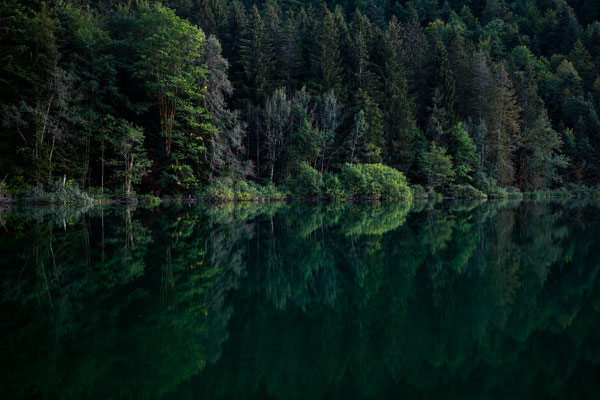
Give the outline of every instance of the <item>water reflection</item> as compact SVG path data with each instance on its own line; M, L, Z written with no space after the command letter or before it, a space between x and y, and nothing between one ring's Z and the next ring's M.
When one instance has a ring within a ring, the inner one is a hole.
M3 382L8 398L160 398L332 398L466 397L585 397L600 393L597 379L600 350L598 270L600 266L600 209L595 201L541 202L428 202L302 206L288 204L196 206L171 205L155 208L97 207L85 210L52 207L0 210L0 243Z

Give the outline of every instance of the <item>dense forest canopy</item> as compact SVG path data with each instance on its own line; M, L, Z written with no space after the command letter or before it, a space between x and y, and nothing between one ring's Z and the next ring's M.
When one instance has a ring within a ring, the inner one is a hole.
M194 194L212 182L249 180L293 187L320 179L322 186L336 186L336 173L349 164L383 164L402 172L412 185L421 185L432 191L442 191L450 185L470 185L488 194L501 187L528 191L560 187L568 183L596 186L600 179L600 3L595 0L411 0L308 1L290 0L252 1L200 0L131 1L117 0L1 0L0 5L0 105L1 109L0 168L4 186L13 190L65 179L90 192Z

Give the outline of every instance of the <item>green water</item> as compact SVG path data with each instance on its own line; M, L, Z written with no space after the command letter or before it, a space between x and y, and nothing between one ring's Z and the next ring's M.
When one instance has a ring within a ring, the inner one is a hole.
M38 398L93 399L118 398L255 399L546 398L598 398L600 394L600 201L565 201L401 203L298 206L279 204L210 207L206 205L164 205L154 208L98 207L87 209L49 207L4 209L0 214L1 334L0 356L2 397L8 399Z

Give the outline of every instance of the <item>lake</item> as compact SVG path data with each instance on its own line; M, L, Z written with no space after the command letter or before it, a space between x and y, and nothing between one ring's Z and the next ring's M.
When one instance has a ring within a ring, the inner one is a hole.
M2 397L8 399L42 398L293 399L504 398L599 398L600 390L600 200L537 201L457 201L296 205L279 203L206 205L163 204L154 208L117 206L93 207L15 207L0 211L1 323Z

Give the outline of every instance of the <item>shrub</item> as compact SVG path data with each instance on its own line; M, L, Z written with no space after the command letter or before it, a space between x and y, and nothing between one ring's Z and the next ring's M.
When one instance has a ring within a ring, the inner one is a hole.
M24 196L24 200L29 202L38 203L63 204L89 204L97 201L87 193L81 190L76 183L69 181L68 183L61 180L57 180L44 186L40 185L34 187L25 192Z
M409 199L412 195L404 175L400 172L390 167L379 164L350 164L346 163L341 166L341 171L339 175L340 180L347 193L353 198L378 199Z
M236 181L233 187L234 197L236 201L248 201L253 200L259 198L259 192L256 185L250 183L246 181Z
M153 206L159 205L161 201L160 198L154 195L150 194L147 194L140 197L141 202L148 205Z
M333 201L341 201L347 199L347 194L338 177L334 174L326 173L323 177L324 195L329 199Z
M264 198L270 200L283 200L288 198L289 194L284 191L277 188L276 186L271 183L268 183L270 184L261 187L261 192Z
M313 168L307 162L301 162L298 167L294 177L287 177L285 184L289 189L293 197L300 199L317 199L322 197L323 182L323 178L321 173Z
M0 202L9 201L10 201L11 197L10 196L7 192L5 181L3 180L4 181L0 181Z
M594 197L598 197L598 193L600 192L600 187L596 186L589 187L582 184L570 183L567 184L565 189L575 197L586 197L590 196Z
M511 186L510 186L505 189L506 191L506 193L505 198L512 199L519 199L523 198L523 196L519 189Z
M234 191L230 183L228 184L220 180L216 180L203 188L201 192L198 197L205 200L218 201L231 201L235 199Z
M412 193L412 197L418 199L430 199L437 198L437 193L435 192L429 192L422 186L418 184L414 184L416 185L411 185L410 188Z
M448 190L445 194L450 197L467 198L487 198L487 195L481 191L468 184L464 184L460 185L450 185Z

